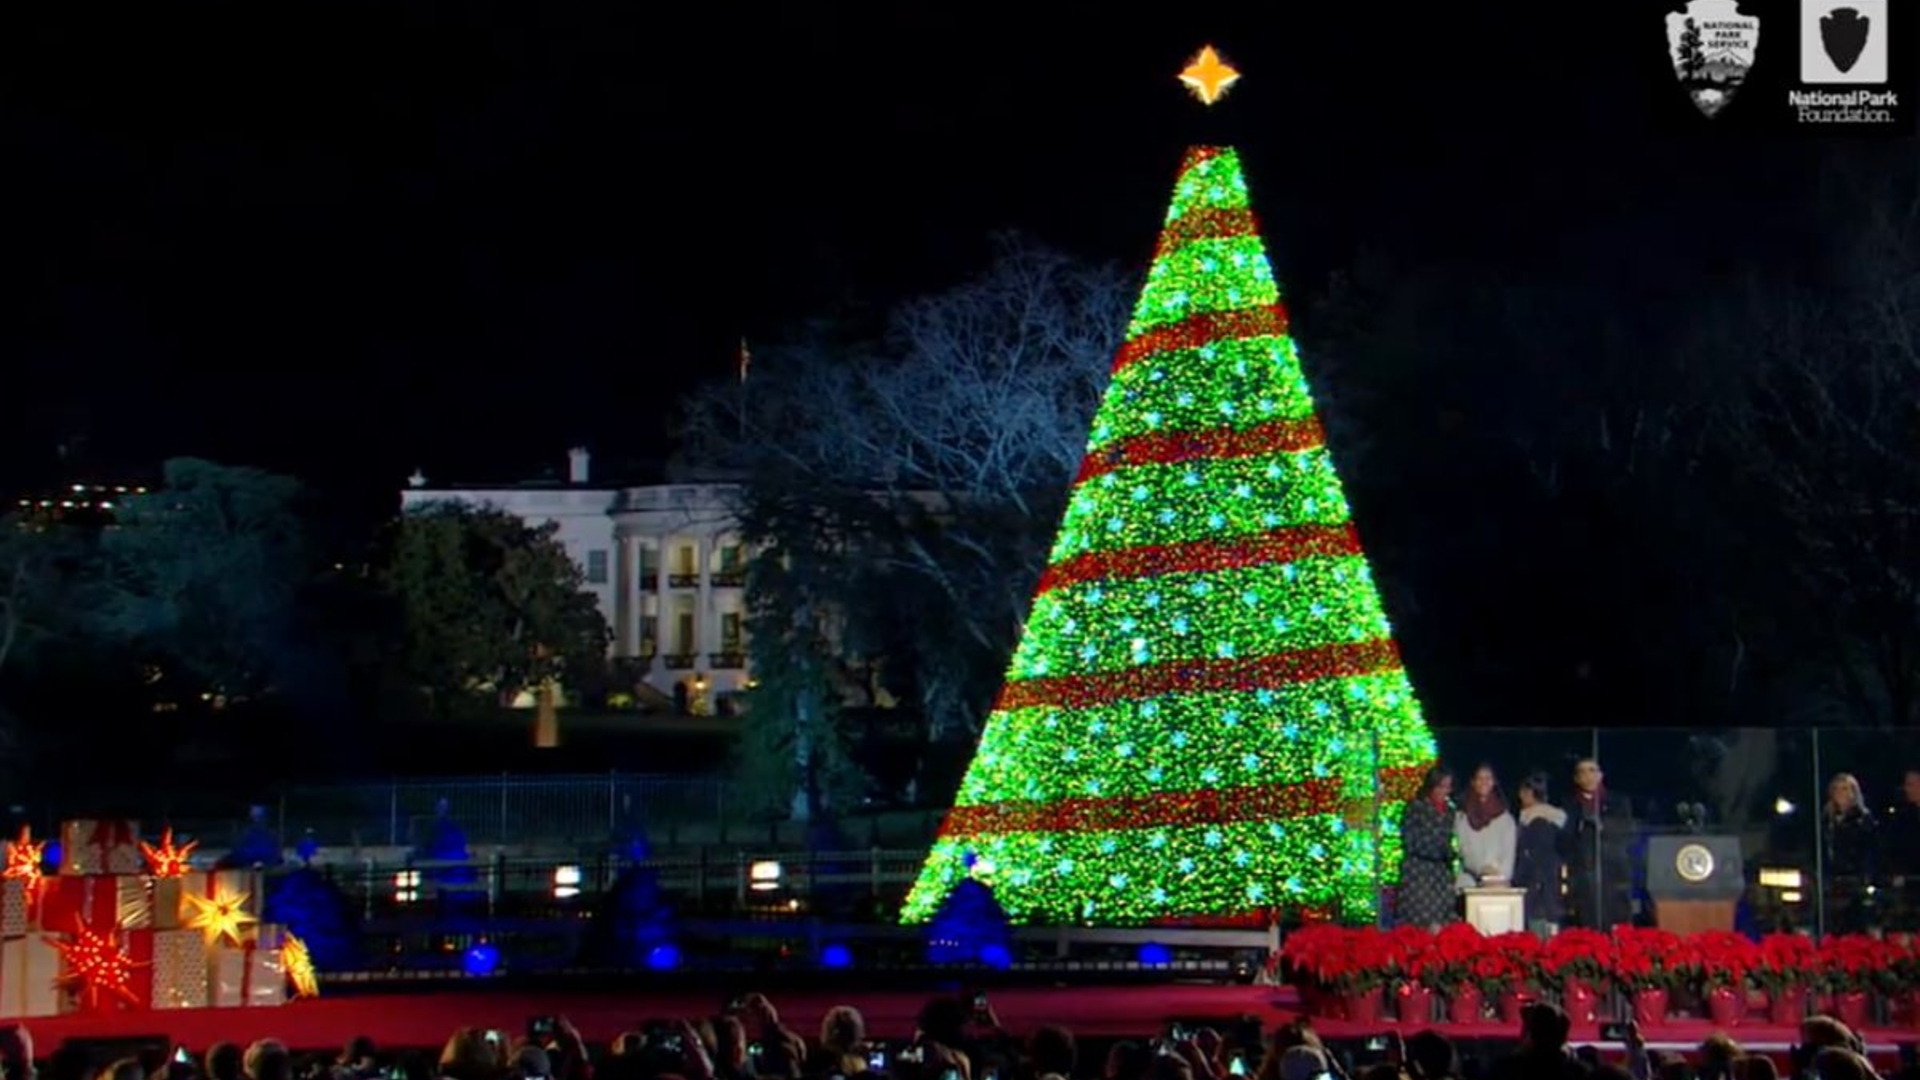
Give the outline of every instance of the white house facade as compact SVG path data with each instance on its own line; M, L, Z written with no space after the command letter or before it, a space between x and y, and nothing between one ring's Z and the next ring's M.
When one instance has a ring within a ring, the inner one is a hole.
M676 690L720 703L745 687L748 677L744 632L746 555L739 535L738 486L726 484L597 485L592 482L590 457L586 449L571 450L566 481L514 486L463 485L436 487L416 472L400 495L403 513L443 502L489 508L514 515L534 526L557 523L556 538L582 570L586 586L613 631L612 656L630 662L650 687L671 698Z

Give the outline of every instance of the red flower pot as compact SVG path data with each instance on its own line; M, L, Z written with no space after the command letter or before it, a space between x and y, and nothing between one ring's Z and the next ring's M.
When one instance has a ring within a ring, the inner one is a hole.
M1632 1014L1635 1023L1644 1031L1664 1025L1667 1018L1669 1006L1669 994L1667 990L1658 988L1648 988L1635 991L1632 996Z
M1744 992L1725 987L1719 987L1710 991L1707 997L1707 1007L1712 1023L1716 1028L1725 1029L1732 1028L1740 1022L1746 1012L1746 996Z
M1907 1017L1909 1028L1915 1030L1920 1030L1920 990L1908 991L1906 998L1907 1002Z
M1526 1006L1532 1003L1535 999L1531 994L1523 991L1507 991L1500 996L1499 1007L1502 1023L1512 1027L1518 1027L1522 1021L1522 1013Z
M1807 994L1804 988L1787 988L1771 995L1768 1010L1770 1023L1775 1026L1797 1028L1806 1017Z
M1396 1011L1398 1020L1403 1024L1415 1024L1424 1025L1432 1023L1434 995L1431 989L1416 983L1403 983L1398 990Z
M1832 1004L1832 1015L1857 1033L1861 1031L1868 1025L1869 995L1861 991L1843 991L1833 995Z
M1592 987L1580 980L1568 980L1563 995L1563 1009L1573 1024L1593 1024L1596 1020L1598 996Z
M1382 1014L1384 993L1382 988L1376 987L1371 989L1349 993L1344 996L1345 1019L1353 1023L1372 1026L1379 1024Z
M1448 1018L1451 1023L1457 1025L1466 1025L1478 1023L1483 1016L1485 1003L1483 995L1477 987L1469 985L1455 990L1448 999Z

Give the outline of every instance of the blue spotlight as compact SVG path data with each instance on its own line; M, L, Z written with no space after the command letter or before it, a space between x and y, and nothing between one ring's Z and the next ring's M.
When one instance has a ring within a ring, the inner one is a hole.
M60 841L56 840L50 840L45 843L42 853L42 867L45 871L57 873L61 864L62 848Z
M496 946L483 942L470 947L464 955L463 966L466 973L471 976L489 976L495 974L498 970L501 958L499 950Z
M1171 964L1174 959L1173 950L1165 944L1150 941L1140 944L1137 953L1137 961L1144 966L1166 966Z
M655 971L671 971L680 965L682 957L679 949L671 943L656 945L647 955L647 967Z
M819 958L820 965L823 969L834 970L842 970L852 968L854 959L852 952L848 946L838 943L829 943L822 947Z
M1010 949L1005 945L998 943L989 943L980 947L977 954L978 960L983 966L997 970L1006 970L1011 967L1012 959Z

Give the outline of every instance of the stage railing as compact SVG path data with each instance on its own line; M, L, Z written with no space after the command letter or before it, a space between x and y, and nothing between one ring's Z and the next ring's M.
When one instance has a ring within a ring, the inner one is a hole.
M1528 773L1545 773L1553 802L1566 801L1577 760L1594 757L1605 771L1606 787L1628 805L1635 846L1662 832L1700 832L1739 838L1749 873L1748 915L1767 924L1822 931L1900 924L1920 927L1920 816L1895 817L1908 768L1920 765L1920 741L1905 733L1837 728L1441 728L1436 734L1440 757L1456 770L1463 791L1477 763L1490 763L1509 797ZM807 828L748 820L741 811L748 804L725 778L615 774L536 777L510 775L289 788L264 809L265 828L290 851L306 840L323 847L413 849L428 837L442 806L474 850L618 852L642 834L659 853L705 862L702 889L716 886L745 851L805 848ZM838 823L841 843L899 853L897 875L907 876L939 820L941 805L868 812ZM1858 779L1876 824L1864 841L1854 832L1832 833L1821 825L1828 782L1842 772ZM159 805L141 817L150 824L167 821L212 848L236 842L249 826L242 812L224 820L188 820ZM1350 764L1350 790L1383 763L1379 757ZM1398 869L1382 861L1377 874L1384 895ZM45 808L85 818L88 807ZM1644 864L1635 862L1633 887L1640 888ZM1388 806L1398 794L1376 792L1377 802Z

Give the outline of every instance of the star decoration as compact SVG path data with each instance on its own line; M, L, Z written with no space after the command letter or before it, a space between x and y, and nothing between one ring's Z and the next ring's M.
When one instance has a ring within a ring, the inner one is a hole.
M183 845L176 846L173 839L173 831L169 826L163 833L160 844L156 846L141 842L140 849L150 868L151 875L157 878L171 878L184 876L191 869L189 859L191 854L197 846L198 841L190 841Z
M1178 77L1203 104L1210 106L1218 102L1241 77L1241 73L1223 60L1212 45L1203 47Z
M216 944L223 940L236 946L241 945L244 927L258 922L257 918L243 910L251 894L230 891L223 885L215 885L215 895L211 898L188 892L183 896L192 910L186 916L185 924L187 928L202 930L209 945Z
M18 838L7 847L5 865L0 871L0 877L26 880L30 891L41 879L46 841L33 841L30 827L22 827Z
M282 946L282 963L295 998L310 998L319 996L318 975L307 947L301 939L289 933L285 935Z
M139 1006L139 1000L133 991L132 976L134 969L143 965L134 961L122 950L116 933L93 931L76 919L76 934L71 941L49 935L45 940L63 955L65 971L58 981L60 987L80 992L88 1009L99 1009L103 998L117 999L128 1005Z

